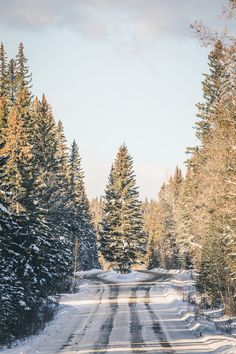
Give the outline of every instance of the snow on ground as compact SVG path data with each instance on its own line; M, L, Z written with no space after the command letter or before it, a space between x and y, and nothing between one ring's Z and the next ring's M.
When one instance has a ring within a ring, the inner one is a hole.
M15 342L11 349L4 348L0 353L3 354L33 354L38 353L49 346L52 341L57 341L58 334L60 331L64 331L65 326L70 328L70 320L74 310L73 307L63 305L59 305L58 311L53 321L46 325L45 329L37 335L31 337L24 340L19 340ZM44 351L44 353L50 354L50 351Z
M176 269L168 270L160 268L155 268L149 271L152 272L162 274L169 274L174 275L174 279L177 280L185 282L188 281L192 281L192 278L194 274L197 274L190 270L174 270Z
M15 342L10 349L4 348L0 351L1 354L34 354L43 352L45 354L50 354L60 349L61 344L58 340L59 334L62 333L65 337L73 332L75 324L75 319L73 316L75 309L70 304L74 299L81 298L86 298L90 291L88 282L81 279L80 280L76 288L78 292L73 294L63 294L60 301L57 313L53 320L46 325L44 329L38 334L28 338L21 340ZM82 277L87 274L94 274L102 270L95 269L90 271L84 272L77 272L77 276ZM64 304L67 303L68 305Z
M87 275L99 273L101 272L101 269L92 269L88 271L80 271L76 272L76 275L80 277L84 277L82 276Z
M87 272L76 272L77 283L76 288L78 292L73 294L64 294L61 298L57 313L53 321L46 325L45 329L38 334L27 339L19 341L10 349L4 348L0 353L3 354L34 354L39 353L50 354L59 352L66 338L69 338L78 326L78 319L76 311L79 311L80 317L79 328L87 318L87 314L91 309L91 301L95 301L102 303L97 296L97 287L92 280L88 280L84 278L87 275L91 275L95 274L99 278L120 284L144 281L150 279L149 273L135 271L129 274L120 274L113 271L109 272L103 272L100 270L94 270ZM196 307L183 300L183 291L194 291L194 282L191 277L192 275L190 271L168 271L160 269L155 269L151 273L166 274L172 274L171 278L161 280L156 287L157 293L155 293L155 285L153 292L150 297L150 304L157 304L159 309L163 306L175 312L179 321L183 321L188 329L196 336L196 340L206 344L210 349L209 353L214 351L215 354L236 354L236 335L223 335L220 330L217 330L214 322L218 321L229 320L221 316L220 310L210 311L205 311L202 316L196 318ZM137 297L135 303L142 303L146 299ZM165 320L161 323L168 338L168 330L165 329ZM121 304L124 299L120 297L119 302ZM108 296L108 300L104 299L103 301L111 301ZM177 336L176 341L181 341ZM166 316L164 311L162 316Z
M98 275L99 278L107 280L113 282L117 283L136 282L144 281L150 278L150 274L145 273L141 273L136 271L130 272L132 273L124 274L118 273L114 271L108 271L110 272L105 272L102 274Z
M172 279L166 283L165 292L166 301L173 304L179 308L179 313L189 329L194 332L197 337L201 337L203 342L210 342L215 340L214 347L214 353L216 354L220 353L229 354L236 354L236 318L230 318L222 314L222 309L206 310L200 310L199 312L197 305L192 305L182 300L188 293L194 294L195 290L195 281L192 279L196 278L196 273L190 270L169 270L158 268L150 270L155 273L175 275ZM225 329L229 327L228 321L232 322L230 323L231 330L231 335L226 333ZM171 291L171 287L178 291ZM228 346L232 348L223 350Z
M0 203L0 211L2 211L9 214L8 210Z

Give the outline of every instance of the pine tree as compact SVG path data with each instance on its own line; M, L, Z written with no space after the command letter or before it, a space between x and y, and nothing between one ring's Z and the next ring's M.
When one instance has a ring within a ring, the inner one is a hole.
M188 166L186 175L183 181L183 185L181 189L176 207L176 228L177 240L179 248L179 264L181 269L187 269L192 268L192 263L194 262L196 267L197 261L195 256L198 255L199 257L199 249L201 249L199 242L193 238L195 234L193 230L194 224L194 220L193 220L195 212L194 205L194 197L195 197L193 184L192 171L192 167Z
M0 241L0 253L1 257L0 268L0 309L1 313L0 324L0 344L6 343L15 337L14 336L13 332L16 325L15 324L18 319L19 302L23 300L23 290L22 285L17 276L17 264L20 264L20 254L16 252L14 243L16 240L15 235L20 232L20 230L16 222L7 209L0 202L0 228L1 232Z
M16 78L17 88L17 92L19 92L23 89L27 89L28 91L31 89L32 85L31 86L32 79L32 75L33 74L29 73L29 68L27 64L28 62L27 58L25 56L23 43L20 43L16 57Z
M147 246L146 260L147 268L150 269L160 267L160 251L159 247L160 239L160 211L158 202L154 200L149 201L151 202L146 201L143 203L144 219L144 228L147 235L148 235Z
M70 261L71 255L71 237L68 222L68 201L69 183L67 174L68 168L68 160L62 124L57 125L54 120L51 108L46 99L44 94L41 103L36 96L33 104L32 119L33 135L30 140L32 145L33 155L32 167L33 165L32 184L30 198L32 202L31 214L38 220L40 220L44 227L49 229L48 236L48 243L53 245L48 253L52 254L51 260L45 259L45 265L54 280L51 285L56 289L57 285L63 284L63 281L71 271L71 265Z
M51 108L46 99L45 95L43 95L41 103L37 98L34 100L32 114L33 124L33 136L30 137L33 151L33 176L34 184L32 192L32 197L34 200L35 207L40 209L40 212L46 215L51 207L52 203L51 198L53 194L57 189L57 185L55 182L55 178L58 168L58 161L56 156L57 152L56 127Z
M99 238L99 235L102 218L102 208L103 198L101 197L95 197L97 198L93 198L90 202L90 212L92 216L92 221L93 227L96 233L97 238Z
M7 77L8 91L8 95L9 101L11 105L15 103L17 92L17 88L16 69L16 62L14 59L10 59L9 63L8 64Z
M100 267L98 260L98 255L97 251L96 238L92 225L89 203L85 190L84 179L84 174L81 165L81 156L80 158L78 147L75 141L73 141L70 157L70 208L72 223L72 228L74 235L74 244L73 248L74 260L74 270L87 270Z
M73 194L77 204L83 206L83 216L89 219L91 218L90 211L89 202L85 191L84 178L84 173L81 167L81 158L79 152L78 146L74 140L71 147L70 164L71 167L70 172L70 179L72 191L72 196Z
M143 216L141 210L141 204L138 199L138 192L135 186L135 178L133 170L133 162L131 157L128 153L127 147L123 144L119 150L115 161L110 173L108 184L105 191L104 208L100 244L101 242L101 251L105 259L122 272L129 270L132 265L137 261L144 261L143 256L145 252L146 236L143 229Z
M7 73L7 59L4 46L2 42L1 41L0 48L0 97L7 97L8 93Z
M0 145L5 143L5 130L7 126L7 123L9 111L8 106L7 97L3 96L1 97L0 98Z
M69 189L69 164L68 147L64 132L64 128L62 123L60 120L55 126L56 151L55 153L56 165L56 169L54 174L55 182L57 186L57 189L53 195L53 199L52 206L55 210L55 214L58 216L60 213L65 225L66 223L67 215L67 208Z
M6 202L12 210L18 213L24 210L24 203L27 193L27 187L30 171L30 164L32 157L32 148L28 141L28 135L24 128L24 126L21 114L17 107L13 107L9 115L8 124L5 134L5 144L0 151L1 156L7 156L7 161L2 172L2 178L1 189L5 191Z
M8 90L7 71L7 59L3 43L1 43L0 48L0 144L4 144L4 129L6 128L7 124L7 117L9 112L8 109L8 97L7 99L8 94Z

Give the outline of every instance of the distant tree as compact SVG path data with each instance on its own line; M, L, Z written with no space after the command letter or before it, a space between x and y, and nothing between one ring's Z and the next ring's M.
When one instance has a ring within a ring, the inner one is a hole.
M144 258L146 242L146 236L144 230L143 217L141 209L141 204L138 198L138 192L135 186L135 178L133 170L133 162L131 157L128 152L126 145L122 145L119 150L115 161L111 169L108 184L105 193L102 226L100 241L101 251L106 261L110 262L113 267L117 268L122 272L128 271L134 262L143 262Z
M97 198L93 198L90 202L90 211L91 213L93 226L97 236L99 239L99 234L102 218L102 211L103 213L102 206L103 201L102 203L103 198L101 197L95 197Z
M145 231L148 236L147 244L146 263L148 269L160 267L160 251L159 247L160 235L160 211L158 202L154 200L148 201L146 200L142 205L144 216L144 227Z

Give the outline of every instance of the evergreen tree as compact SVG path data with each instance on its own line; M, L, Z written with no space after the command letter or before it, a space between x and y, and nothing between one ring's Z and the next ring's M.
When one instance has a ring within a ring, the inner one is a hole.
M84 174L81 165L81 156L80 158L78 147L75 141L73 141L70 156L70 210L72 222L72 229L74 236L73 255L74 253L74 270L88 270L94 268L99 268L98 255L97 251L96 238L92 225L88 198L85 191L84 178Z
M82 209L83 216L89 219L91 218L90 211L89 202L85 191L84 178L84 173L81 167L81 158L79 152L78 146L74 140L71 147L70 162L70 179L72 194L74 197L76 201L77 205L79 205L83 206L83 211Z
M41 103L37 97L34 101L32 112L32 119L33 135L30 140L32 145L33 157L32 165L33 167L31 188L30 201L32 201L31 213L36 220L40 220L44 228L48 228L51 232L48 232L48 243L52 245L50 251L51 259L45 259L45 267L49 269L53 279L52 285L55 290L58 285L65 283L63 281L71 271L71 237L68 222L68 208L67 204L68 198L69 185L67 173L68 167L68 160L62 124L56 126L51 109L44 94Z
M17 88L17 92L19 92L23 89L25 89L30 90L32 86L31 84L32 80L32 75L33 74L29 73L28 61L24 53L24 48L23 43L20 43L16 57L16 78Z
M32 157L32 148L28 140L28 135L24 128L24 126L20 110L16 107L13 107L9 115L8 124L5 134L5 144L0 151L1 157L7 156L7 161L2 171L1 188L5 193L5 200L12 210L18 213L24 210L24 201L27 195L27 187L30 171L30 165Z
M101 197L95 197L97 198L93 198L90 202L90 212L92 216L92 221L93 227L96 233L97 238L99 238L99 234L101 225L102 217L103 210L102 209L103 198Z
M16 69L16 62L14 59L10 59L9 64L8 62L7 75L8 93L8 95L9 101L11 105L15 103L17 92L17 88Z
M7 100L8 92L7 69L7 59L3 43L1 43L0 48L0 144L4 143L4 129L5 129L7 125L8 107L8 98Z
M8 94L7 74L7 59L4 46L2 42L1 41L0 48L0 97L7 96Z
M9 111L8 106L7 97L3 96L1 97L0 98L0 144L4 144L5 142L5 130L7 126L7 122Z
M183 185L180 191L178 202L176 206L176 228L177 240L179 248L179 264L181 269L187 269L192 268L192 263L197 264L196 256L199 256L199 250L201 247L198 239L198 243L193 237L195 234L193 229L195 224L193 219L195 214L194 203L194 185L192 176L193 174L192 167L188 166L186 176L183 181Z
M127 147L123 144L119 150L113 166L112 166L107 187L105 193L101 236L100 240L101 246L101 251L105 259L122 272L129 270L132 265L137 261L141 262L144 261L143 256L145 252L146 236L143 229L143 216L141 210L141 204L138 199L138 192L135 186L135 178L133 170L133 162L131 157L128 153Z
M49 209L53 207L52 198L53 193L55 193L57 189L57 181L55 181L55 177L58 171L57 148L56 129L56 125L53 117L51 108L46 99L45 95L43 95L41 103L37 98L34 100L32 113L33 121L33 136L30 137L33 151L33 181L34 185L32 191L32 197L34 200L35 207L40 209L40 213L48 216Z
M160 212L159 203L154 200L149 201L151 202L146 201L143 203L144 219L144 227L145 231L148 236L147 245L146 263L148 269L151 269L159 267L161 262L160 257Z

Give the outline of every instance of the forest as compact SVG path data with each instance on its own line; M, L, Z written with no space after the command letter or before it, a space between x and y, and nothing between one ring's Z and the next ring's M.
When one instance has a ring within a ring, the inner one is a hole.
M201 306L205 308L223 306L225 315L236 315L236 108L236 42L228 37L216 38L208 57L208 72L203 75L202 88L202 101L197 104L197 117L195 128L198 145L187 148L186 173L177 167L173 175L162 186L157 200L140 201L131 157L125 144L121 145L111 168L104 196L90 201L85 190L84 175L79 148L75 140L70 147L65 136L62 122L55 119L50 104L44 94L41 99L33 95L32 77L22 42L18 48L16 57L9 60L2 42L0 48L0 255L0 344L5 344L37 332L53 317L56 310L55 296L66 291L73 291L73 278L77 271L99 268L114 269L122 273L130 272L134 265L148 268L189 269L197 274L197 289L201 297Z
M186 162L187 169L186 176L182 175L181 170L177 167L174 175L161 188L158 202L146 203L145 207L149 216L147 227L149 234L147 258L147 264L149 268L158 267L188 269L194 269L199 272L198 283L198 289L202 295L202 304L214 306L221 303L226 314L236 314L236 308L235 294L236 288L236 220L235 216L236 204L236 67L236 45L225 46L218 40L209 55L209 73L204 75L204 79L202 83L203 91L203 101L197 105L198 113L197 112L196 133L200 145L186 149L189 156Z
M54 120L51 108L44 94L41 100L31 94L32 80L24 53L24 48L21 42L15 59L8 60L2 43L0 49L0 171L1 175L0 184L0 249L1 253L0 274L0 335L1 343L7 343L14 339L34 333L42 327L46 321L52 318L54 310L54 302L50 296L69 289L71 285L71 278L76 270L87 270L100 267L98 259L96 240L92 225L88 199L85 192L83 171L81 167L81 159L76 141L69 149L64 135L62 122Z

